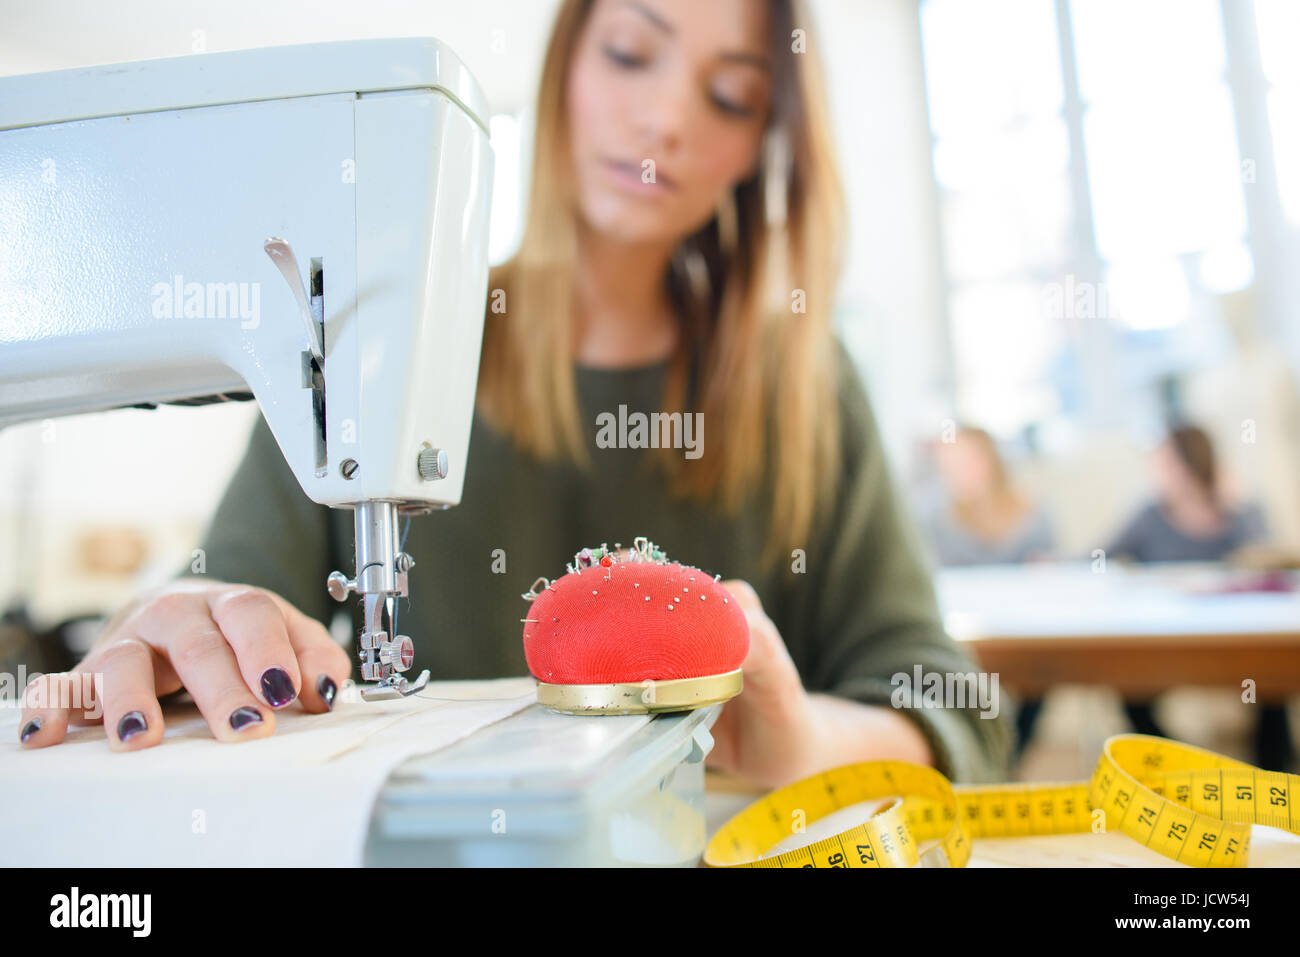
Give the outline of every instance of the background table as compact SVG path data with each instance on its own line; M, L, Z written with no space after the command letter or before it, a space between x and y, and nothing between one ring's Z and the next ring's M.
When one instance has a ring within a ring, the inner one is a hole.
M1109 561L1104 571L1094 571L1089 563L948 568L936 574L936 587L946 626L983 670L999 673L1002 686L1024 694L1040 694L1057 684L1104 684L1125 695L1148 695L1187 685L1240 687L1246 677L1255 680L1258 701L1278 701L1300 691L1300 592L1225 591L1259 579L1259 575L1194 564L1127 567ZM1292 574L1283 580L1294 588L1298 582Z

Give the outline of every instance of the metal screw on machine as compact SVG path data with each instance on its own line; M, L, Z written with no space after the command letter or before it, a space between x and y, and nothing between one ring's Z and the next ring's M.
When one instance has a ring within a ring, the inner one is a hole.
M356 591L356 580L347 578L345 574L336 570L327 577L327 591L334 600L341 602L345 600L349 594Z
M449 466L448 457L446 451L440 448L426 447L419 452L417 459L417 468L423 481L433 481L445 478L448 473Z
M383 644L379 651L379 658L382 663L390 665L394 671L403 672L409 669L414 661L414 646L412 641L408 636L399 635L390 642Z
M333 599L341 603L351 594L357 592L357 582L340 571L334 570L327 578L327 591ZM416 564L410 553L402 552L396 557L396 569L399 574L405 574ZM405 589L406 583L401 581L401 587Z

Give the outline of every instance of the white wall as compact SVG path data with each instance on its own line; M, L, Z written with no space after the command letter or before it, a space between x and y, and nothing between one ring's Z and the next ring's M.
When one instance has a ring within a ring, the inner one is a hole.
M937 435L943 419L953 414L942 399L947 362L947 346L942 313L943 278L939 266L936 199L931 172L930 143L915 0L825 0L813 6L826 42L824 57L842 177L848 195L851 238L840 293L843 337L862 368L891 458L903 465L912 434Z
M266 0L190 0L127 0L111 4L92 0L51 0L35 3L24 0L0 1L0 76L106 63L191 54L199 37L206 52L350 39L433 35L448 43L478 78L494 111L511 112L526 102L557 0L503 0L471 2L464 0Z

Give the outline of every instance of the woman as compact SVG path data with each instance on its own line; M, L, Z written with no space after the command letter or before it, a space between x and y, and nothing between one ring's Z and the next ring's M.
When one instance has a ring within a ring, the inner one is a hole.
M418 558L401 623L417 644L417 660L443 679L526 674L520 634L521 590L538 575L554 576L579 546L646 535L689 564L725 573L750 622L744 692L727 705L717 724L711 764L772 787L827 767L879 757L927 763L966 781L1004 776L1008 731L972 710L897 708L899 674L973 671L941 628L931 589L887 472L880 441L861 384L830 331L831 295L840 250L840 195L816 64L798 38L811 26L797 1L567 0L560 8L543 67L527 225L518 253L490 279L505 311L487 313L477 409L462 505L412 523L406 549ZM272 734L276 710L297 698L308 711L328 710L352 663L319 623L332 611L322 585L328 571L352 566L352 518L306 499L262 422L203 542L206 577L174 583L120 611L78 671L104 672L104 725L114 750L157 745L164 725L157 697L185 686L219 739L234 741ZM631 410L698 411L707 427L700 451L611 447L596 442L598 414ZM68 714L50 709L25 715L25 747L52 746L64 737Z
M1054 544L1050 520L1045 510L1029 501L1010 481L992 436L982 429L964 426L955 431L954 441L937 445L934 456L949 497L926 521L926 531L937 561L942 565L998 564L1019 563L1048 557Z
M1266 532L1259 508L1232 509L1221 492L1212 442L1203 429L1188 425L1172 429L1153 454L1153 464L1159 498L1143 507L1129 522L1107 549L1108 556L1140 562L1219 561L1239 547L1264 539Z

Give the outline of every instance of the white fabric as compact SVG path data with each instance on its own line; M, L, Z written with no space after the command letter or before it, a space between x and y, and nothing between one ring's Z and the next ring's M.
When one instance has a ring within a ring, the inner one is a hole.
M110 752L102 726L72 727L63 744L30 752L18 745L19 707L0 707L0 861L7 865L44 866L331 866L360 864L372 805L390 771L410 756L438 751L535 702L535 680L526 677L492 681L431 683L416 697L367 704L343 692L332 713L311 716L294 704L276 714L276 733L261 740L227 744L217 742L192 704L166 708L164 742L130 754Z

